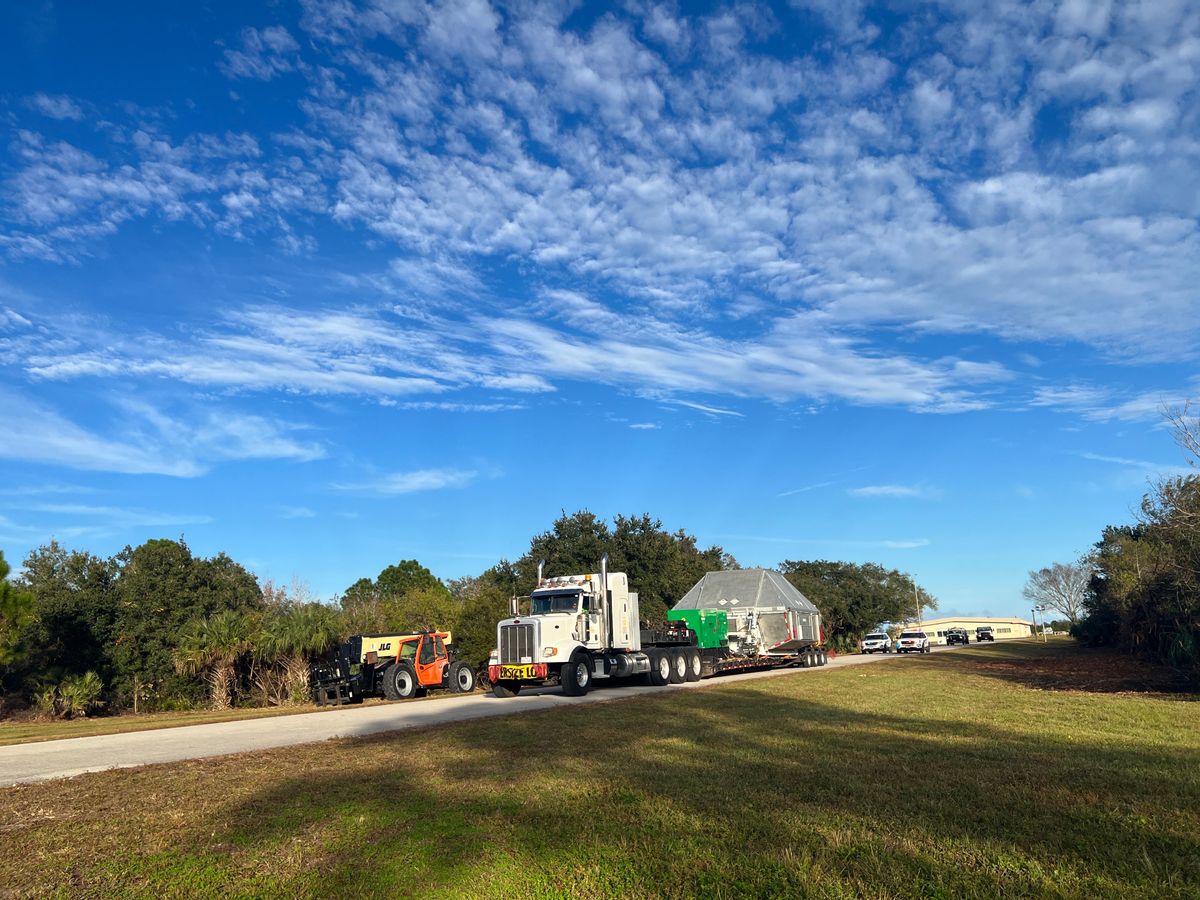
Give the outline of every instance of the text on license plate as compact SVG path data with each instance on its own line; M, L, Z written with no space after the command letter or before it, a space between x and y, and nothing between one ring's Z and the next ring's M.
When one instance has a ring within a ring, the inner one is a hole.
M535 666L531 665L504 665L500 667L499 678L503 680L530 679L537 677L535 673Z

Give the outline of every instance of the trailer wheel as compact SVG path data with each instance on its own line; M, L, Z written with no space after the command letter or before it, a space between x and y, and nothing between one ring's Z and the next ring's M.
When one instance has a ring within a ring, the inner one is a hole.
M670 669L669 682L672 684L683 684L687 679L688 666L685 651L677 649L669 651L670 659Z
M475 674L469 664L463 661L457 661L451 665L448 680L449 690L453 693L470 693L474 691L476 683Z
M663 686L670 683L671 667L671 660L666 652L659 650L651 650L648 655L650 656L651 670L649 674L649 681L652 686Z
M385 679L385 686L390 683L396 699L409 699L414 697L418 694L419 684L414 669L407 661L400 661L391 667Z
M822 650L819 653L819 660L818 665L823 666L828 665L828 656L826 651Z
M568 696L582 696L587 693L591 685L592 670L586 654L579 652L575 652L567 663L563 665L560 671L560 679L564 694Z
M511 698L519 694L522 684L517 681L498 681L493 684L492 689L493 695L499 698Z
M693 649L686 654L687 658L687 671L686 680L689 682L695 682L701 680L703 665L699 650Z

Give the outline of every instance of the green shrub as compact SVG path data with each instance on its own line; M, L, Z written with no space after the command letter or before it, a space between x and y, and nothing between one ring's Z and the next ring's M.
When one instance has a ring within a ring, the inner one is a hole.
M59 713L59 706L57 688L51 685L36 692L34 696L34 706L40 716L55 718Z

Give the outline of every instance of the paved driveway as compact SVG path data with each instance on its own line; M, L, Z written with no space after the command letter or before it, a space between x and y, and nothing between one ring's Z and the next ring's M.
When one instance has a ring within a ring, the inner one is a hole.
M497 699L489 693L439 696L425 700L352 707L320 712L31 743L0 748L0 786L73 776L88 772L223 755L349 737L575 705L634 698L655 692L700 689L706 686L759 678L814 676L829 669L880 662L898 657L880 654L843 656L830 660L827 667L812 669L783 669L724 676L695 683L660 687L636 686L597 687L584 697L565 697L557 687L527 691L512 699Z

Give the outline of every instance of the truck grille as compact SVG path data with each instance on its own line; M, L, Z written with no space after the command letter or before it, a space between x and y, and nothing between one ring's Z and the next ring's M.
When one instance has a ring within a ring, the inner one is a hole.
M520 664L523 657L527 657L530 662L536 658L534 636L534 626L530 624L503 625L500 630L500 636L499 647L501 664Z

